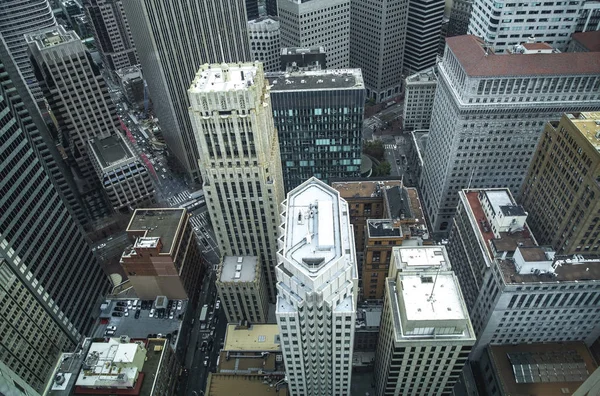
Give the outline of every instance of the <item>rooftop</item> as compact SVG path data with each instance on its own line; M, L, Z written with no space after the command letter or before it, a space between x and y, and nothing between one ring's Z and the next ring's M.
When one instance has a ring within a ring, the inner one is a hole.
M220 373L227 374L248 375L257 374L262 371L266 373L283 376L285 373L285 368L281 351L272 352L256 351L249 352L247 351L237 351L233 353L229 351L221 350L219 353L220 357L218 371Z
M248 25L250 29L253 25L270 25L279 26L279 18L275 16L270 16L266 15L256 19L248 21Z
M38 31L25 34L26 42L35 42L39 48L48 48L60 44L72 41L78 41L80 40L76 33L71 30L67 31L63 26L59 25L48 28Z
M552 53L518 54L496 54L490 49L486 52L483 41L475 36L468 35L445 38L447 45L462 66L468 76L475 77L516 76L526 76L535 75L539 76L550 75L591 75L600 74L600 52Z
M356 330L364 330L375 329L378 331L380 327L381 318L383 307L382 305L359 305L356 311Z
M416 190L412 189L415 194L410 194L408 189L398 186L394 186L385 189L385 195L390 218L405 220L403 219L413 219L415 216L412 210L412 200L417 196Z
M324 70L299 71L291 72L277 72L265 73L270 85L271 92L286 91L293 91L302 90L300 91L331 89L364 89L364 84L361 69L341 69L337 70L328 69Z
M193 93L217 91L224 91L247 90L250 86L254 85L254 81L258 68L257 64L251 63L242 63L240 64L223 64L219 65L213 64L208 64L202 65L200 69L196 74L189 91Z
M527 395L562 396L573 393L597 367L589 351L583 342L563 342L557 343L506 345L489 346L488 351L504 394L509 395Z
M55 379L52 383L48 385L48 396L71 396L74 388L75 384L84 361L92 344L92 339L90 338L83 339L81 351L74 353L62 353L54 369L52 376L50 377ZM60 384L60 380L65 380Z
M287 388L285 385L273 386L279 381L266 381L264 375L238 375L215 373L209 373L206 389L206 396L263 396L267 395L280 396L288 396Z
M437 79L436 72L436 68L435 66L416 73L407 77L406 80L407 84L414 83L424 83L428 82L432 83L436 83Z
M123 140L119 135L112 135L105 138L97 138L90 141L90 145L92 148L96 157L104 169L105 168L111 166L121 161L135 158Z
M350 229L342 229L342 207L346 210L347 217L347 205L343 205L336 190L335 190L313 177L289 193L287 199L287 219L285 233L283 254L288 260L311 272L317 272L344 255L342 247L350 248Z
M324 47L320 46L316 46L314 47L305 48L295 47L287 47L281 48L280 56L281 55L286 55L321 54L325 54L326 52Z
M375 198L382 197L381 188L402 187L402 180L392 180L388 181L363 181L341 182L334 182L330 185L339 192L341 197L347 200L354 198Z
M403 235L402 230L399 223L389 219L367 219L367 226L369 238L401 238Z
M260 269L258 266L258 258L255 256L224 256L220 268L220 276L219 280L222 282L251 282L255 280Z
M572 114L568 114L566 115L579 131L596 150L600 152L600 112L584 112L576 115Z
M394 261L398 269L404 271L412 271L435 270L439 269L444 270L449 270L450 266L446 251L442 246L430 246L410 247L400 246L393 249Z
M278 324L255 324L247 328L238 328L238 325L229 324L227 327L225 340L223 350L228 351L281 351Z
M598 31L593 31L574 33L572 34L571 38L579 43L586 48L591 52L600 52L600 30Z
M174 241L183 228L184 224L187 220L187 210L180 208L158 208L156 209L136 209L132 216L126 231L129 233L135 233L137 237L142 236L146 238L160 237L162 245L161 253L171 253Z

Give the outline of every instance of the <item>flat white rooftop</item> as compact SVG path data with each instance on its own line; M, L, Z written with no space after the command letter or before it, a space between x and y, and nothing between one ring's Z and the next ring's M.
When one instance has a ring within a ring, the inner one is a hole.
M136 239L135 243L134 248L156 248L160 239L159 237L140 237Z
M507 190L487 190L485 192L486 196L490 203L495 214L502 212L501 211L500 206L508 206L515 205L515 202L511 198Z
M225 91L244 90L253 85L255 76L258 68L252 63L244 63L240 66L239 64L205 65L199 70L190 88L190 92L195 93L217 91Z
M404 303L401 309L405 311L407 320L412 321L435 321L468 319L468 315L464 310L461 301L462 296L453 274L429 272L415 273L399 274L400 286Z
M287 259L310 271L317 271L330 262L342 256L342 246L349 246L349 230L341 231L340 212L340 200L337 191L316 179L311 179L288 194L287 203L287 216L284 255Z
M256 279L258 267L258 258L254 256L224 256L221 268L221 274L219 278L221 282L250 282Z
M396 260L400 263L399 267L406 270L412 269L419 270L429 267L438 267L445 268L449 265L443 248L439 246L422 246L418 247L400 247L393 250L396 255Z

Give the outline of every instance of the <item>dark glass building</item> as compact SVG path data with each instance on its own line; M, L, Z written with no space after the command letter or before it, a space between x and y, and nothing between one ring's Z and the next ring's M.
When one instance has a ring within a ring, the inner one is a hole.
M272 16L278 16L277 0L266 0L265 7L266 5L266 11L267 15Z
M285 191L287 193L311 177L314 176L327 183L332 178L360 177L362 125L364 115L365 89L360 69L346 69L344 70L333 70L267 73L271 88L271 97L274 120L278 133Z
M253 20L259 17L258 0L245 0L246 5L247 17L248 20Z

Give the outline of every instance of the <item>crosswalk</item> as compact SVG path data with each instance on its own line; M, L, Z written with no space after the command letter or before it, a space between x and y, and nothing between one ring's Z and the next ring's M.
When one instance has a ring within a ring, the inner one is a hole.
M398 147L394 144L384 144L384 148L387 150L394 150Z
M170 206L175 207L187 202L191 199L190 192L187 190L185 190L174 196L168 198L168 203L169 201Z

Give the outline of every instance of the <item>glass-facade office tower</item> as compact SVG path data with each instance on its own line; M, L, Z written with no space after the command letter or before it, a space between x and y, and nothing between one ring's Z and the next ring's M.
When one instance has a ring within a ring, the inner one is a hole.
M200 0L178 1L150 0L128 0L123 3L147 83L150 95L154 100L153 104L154 112L159 119L166 144L191 178L199 181L200 173L198 166L198 150L188 112L189 104L187 90L200 65L207 63L238 62L246 62L252 59L247 28L246 4L245 0Z
M271 302L275 300L275 270L277 246L278 207L284 197L279 148L276 131L274 127L268 88L261 63L255 63L202 65L188 91L190 98L190 115L199 151L199 165L207 204L221 253L226 256L257 256L264 272Z
M330 179L360 177L362 125L364 114L365 90L360 69L346 69L344 70L329 70L268 73L267 77L271 85L271 99L276 129L278 130L285 191L290 191L312 176L316 177L327 183Z
M0 332L0 361L40 394L60 352L72 349L81 338L89 333L98 313L99 301L108 290L110 285L93 255L82 229L59 185L60 170L54 163L41 136L45 131L35 130L40 125L44 125L32 99L20 95L30 95L9 54L4 41L0 39L0 181Z
M349 395L351 379L358 285L358 275L353 228L350 222L349 206L336 190L315 178L311 178L288 194L281 206L281 220L277 272L277 293L276 316L281 338L281 349L283 353L290 395L294 396L311 395Z

